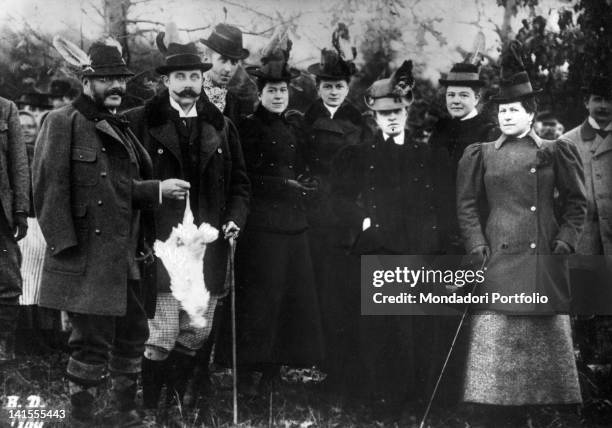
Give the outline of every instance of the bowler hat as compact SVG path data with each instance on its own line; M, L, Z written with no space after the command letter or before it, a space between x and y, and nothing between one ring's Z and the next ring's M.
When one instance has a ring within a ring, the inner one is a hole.
M61 98L68 95L71 91L72 87L69 81L60 79L56 79L51 82L50 87L50 91L49 96L52 98Z
M312 64L307 68L308 72L320 78L325 79L338 80L351 78L349 77L356 73L356 67L352 61L345 61L336 50L323 49L321 52L321 59L319 63Z
M88 76L92 77L101 76L132 76L135 74L129 70L118 47L114 45L105 44L101 42L95 42L90 48L88 52L91 62L88 67L84 69L82 74L84 77Z
M247 58L249 55L249 51L243 47L243 39L241 30L234 26L223 23L215 26L215 27L207 39L200 39L201 42L211 49L220 54L231 59L240 60Z
M182 70L193 70L198 69L204 71L209 70L213 65L209 63L203 63L196 47L193 42L185 44L171 43L166 47L163 40L165 33L162 32L157 35L156 41L159 49L165 56L165 64L156 68L155 71L160 74L165 75L173 71Z
M542 91L533 89L528 75L526 71L521 71L501 80L498 94L492 98L493 101L499 103L507 103L521 100L525 98L539 94Z
M458 63L453 65L453 66L445 79L439 79L439 83L444 86L464 86L476 88L483 87L485 83L479 76L479 70L476 65L469 63Z
M608 99L612 98L612 80L607 76L603 75L599 75L592 78L586 85L582 87L583 92L589 95L596 95L604 97Z
M393 110L405 107L411 104L413 100L412 89L414 85L414 79L412 73L412 61L406 61L388 78L376 81L367 89L364 99L367 107L374 111Z

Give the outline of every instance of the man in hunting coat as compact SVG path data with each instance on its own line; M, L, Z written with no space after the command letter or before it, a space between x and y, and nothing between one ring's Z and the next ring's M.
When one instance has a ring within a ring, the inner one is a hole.
M164 198L184 197L187 184L179 180L151 181L151 159L127 126L125 118L116 113L125 93L127 77L134 75L127 69L117 45L95 42L86 56L83 51L73 52L75 46L58 38L56 46L61 53L71 50L64 58L84 58L82 75L83 94L72 103L49 113L36 143L33 165L33 188L34 202L41 229L47 243L40 293L40 306L67 311L73 328L69 341L70 355L67 368L72 408L72 426L92 426L95 422L94 400L108 369L110 375L115 413L111 415L113 426L139 426L141 418L135 407L136 384L148 331L145 303L150 290L140 282L141 276L136 255L146 251L140 235L140 222L146 218L146 210L157 208Z

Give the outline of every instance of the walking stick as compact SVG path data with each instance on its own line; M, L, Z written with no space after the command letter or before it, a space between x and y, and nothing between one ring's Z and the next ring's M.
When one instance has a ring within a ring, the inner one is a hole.
M230 238L229 241L230 245L229 252L229 273L230 279L229 283L230 287L231 305L231 317L232 339L232 356L233 406L233 424L238 425L238 404L237 381L237 349L236 326L236 307L235 284L234 259L236 244L235 238Z
M466 303L462 316L458 325L449 350L447 353L446 357L429 400L426 409L419 425L419 428L424 428L428 416L442 379L451 356L464 323L467 316L470 305ZM480 270L483 270L487 262L487 258L485 254ZM477 288L477 282L472 290L473 291Z

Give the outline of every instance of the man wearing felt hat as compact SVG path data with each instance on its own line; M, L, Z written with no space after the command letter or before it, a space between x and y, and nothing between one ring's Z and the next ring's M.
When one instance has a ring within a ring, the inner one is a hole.
M361 112L346 99L351 79L357 70L353 62L356 52L350 41L348 29L345 24L340 23L332 35L332 49L322 49L320 61L308 67L308 71L315 76L316 88L319 96L306 110L303 121L310 171L320 185L317 197L308 203L309 238L316 280L324 323L326 355L322 368L327 375L325 382L328 389L343 391L350 388L347 384L353 379L354 366L351 362L355 354L352 350L357 322L354 314L359 312L359 293L355 291L354 283L359 281L358 276L359 272L358 259L347 255L351 239L349 226L334 214L331 191L332 185L332 162L339 150L348 145L360 143L364 129Z
M136 382L140 371L142 354L148 334L146 304L150 289L143 285L138 256L148 251L141 228L150 222L149 211L159 206L163 198L174 198L178 189L177 180L160 181L151 179L151 159L131 130L125 117L117 113L125 94L126 80L133 75L123 60L118 42L108 39L92 44L87 54L70 42L56 35L53 42L55 47L69 63L79 68L83 92L74 102L49 113L43 125L36 144L33 163L33 187L34 205L47 246L40 288L40 306L67 311L73 329L68 343L70 354L67 370L72 408L72 426L90 426L94 425L94 400L108 370L110 376L115 414L110 422L116 426L139 426L140 416L136 409Z
M587 201L587 214L584 228L576 247L577 256L570 260L573 309L578 315L611 315L612 294L609 286L612 279L611 269L612 265L605 259L612 254L612 232L610 220L612 216L612 201L610 195L612 188L612 81L609 75L596 75L583 89L585 106L589 115L582 124L560 137L560 141L567 141L577 148L583 163ZM610 317L598 317L588 319L578 319L576 325L577 341L581 350L582 362L586 364L594 363L593 337L588 337L603 329L609 329Z
M334 163L336 215L350 227L356 237L352 243L352 251L356 254L439 254L444 252L448 220L446 214L453 211L448 200L439 196L447 193L450 182L448 153L443 150L434 150L426 144L417 142L406 127L409 108L413 100L412 88L414 81L411 62L406 61L391 77L374 82L365 95L366 106L374 112L377 128L376 133L365 138L363 144L349 145L339 152ZM418 320L407 317L362 317L359 321L363 387L373 395L386 400L393 415L397 416L405 402L415 400L424 386L417 373L427 372L428 347L423 345L429 332L425 325L417 325ZM426 352L416 352L417 345Z
M33 91L23 93L16 102L17 106L21 109L29 112L33 114L39 123L44 115L53 108L50 98L48 93Z
M155 316L149 323L151 333L146 345L143 364L143 395L145 407L156 410L163 384L181 401L196 363L195 355L209 335L218 297L225 293L229 237L236 238L245 224L250 193L250 186L236 128L207 97L202 88L203 73L211 69L211 64L203 63L194 43L180 43L179 35L170 28L157 36L158 47L165 57L165 63L156 68L166 88L139 107L127 112L131 126L153 159L153 176L162 179L176 176L186 180L186 185L181 192L182 200L169 202L156 211L154 237L162 242L168 239L173 227L182 221L186 203L190 203L196 225L207 222L221 232L219 239L207 245L203 261L206 286L211 295L206 315L208 320L204 328L191 327L189 318L171 292L169 275L159 258L152 266L150 282L159 291Z
M204 90L210 100L229 118L235 123L253 111L254 100L242 93L246 91L249 80L245 72L241 69L240 65L249 55L249 51L243 47L243 36L241 30L235 26L226 23L222 23L215 26L209 37L200 41L206 48L204 54L205 60L213 65L204 75ZM241 81L230 87L230 83L238 72Z

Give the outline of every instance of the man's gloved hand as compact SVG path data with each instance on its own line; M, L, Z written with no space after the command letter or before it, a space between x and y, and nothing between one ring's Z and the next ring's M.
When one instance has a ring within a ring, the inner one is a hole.
M27 213L23 213L19 212L14 214L14 236L17 242L25 237L27 233L28 226L27 219Z
M222 231L224 234L224 239L228 239L232 238L236 239L239 235L240 229L234 222L230 220L222 226Z
M565 242L560 240L555 240L553 243L553 254L558 255L568 255L572 253L571 247Z

